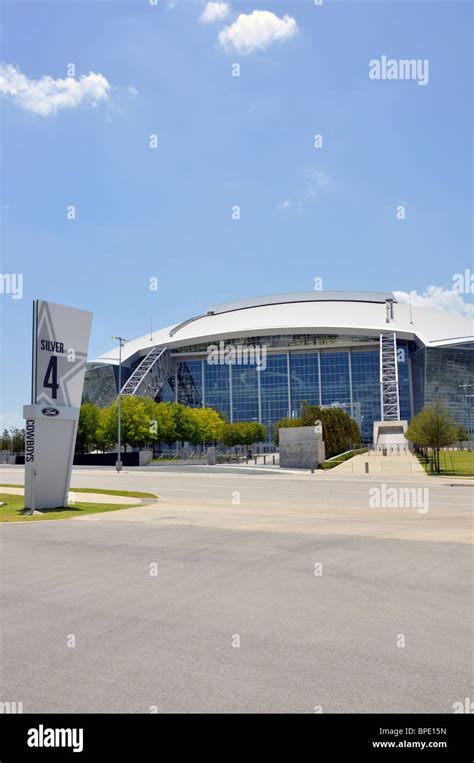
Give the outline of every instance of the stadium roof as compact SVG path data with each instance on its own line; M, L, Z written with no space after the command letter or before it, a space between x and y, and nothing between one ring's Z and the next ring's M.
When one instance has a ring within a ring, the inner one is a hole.
M293 303L308 302L325 302L329 301L336 302L353 302L384 303L388 299L396 302L394 295L388 292L325 291L314 291L310 292L292 292L238 300L224 303L208 308L206 314L218 314L255 307Z
M474 341L473 320L453 314L397 303L393 293L369 292L314 291L280 294L228 302L211 307L205 314L191 318L145 335L126 343L122 351L124 362L138 352L148 351L153 345L164 345L177 348L199 343L213 342L224 338L290 333L335 333L375 335L388 330L395 331L400 338L417 340L430 347L454 345ZM118 350L115 348L92 361L118 364ZM386 299L394 301L394 316L390 323L386 322Z

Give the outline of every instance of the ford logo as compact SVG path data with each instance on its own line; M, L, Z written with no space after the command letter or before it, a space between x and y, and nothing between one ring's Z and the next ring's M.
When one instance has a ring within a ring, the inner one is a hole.
M46 407L41 410L42 414L49 417L53 417L59 415L59 410L53 407Z

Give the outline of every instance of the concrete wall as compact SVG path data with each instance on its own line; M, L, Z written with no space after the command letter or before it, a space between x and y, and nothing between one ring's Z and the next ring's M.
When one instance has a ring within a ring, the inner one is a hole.
M408 447L408 442L404 435L409 423L405 420L398 421L375 421L373 425L373 444L375 449L379 449L383 447L390 447L399 446Z
M325 446L320 433L315 432L315 426L307 427L287 427L279 429L279 451L280 455L279 462L281 468L295 468L308 469L317 468L325 459Z

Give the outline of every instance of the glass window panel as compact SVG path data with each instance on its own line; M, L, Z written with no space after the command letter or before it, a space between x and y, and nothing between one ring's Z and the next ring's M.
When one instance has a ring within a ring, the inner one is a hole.
M353 400L352 415L361 428L362 437L365 442L371 442L373 437L373 421L380 420L381 412L380 387L380 372L379 351L372 351L351 352L352 386Z
M286 354L266 355L266 368L260 371L261 405L262 409L262 423L266 425L268 429L268 439L272 439L274 423L278 420L289 415L288 404L288 375L287 358Z
M213 407L230 419L230 388L229 365L223 364L213 365L204 360L205 395L204 393L206 407Z
M291 400L292 416L296 417L300 415L302 402L306 401L313 405L320 404L319 393L318 366L318 355L316 351L311 353L290 353L291 393Z
M233 421L258 421L259 412L258 399L258 383L256 365L241 365L236 364L231 365L232 379L232 389Z
M349 352L327 352L323 351L320 355L322 390L322 405L335 405L338 403L350 403L349 359Z

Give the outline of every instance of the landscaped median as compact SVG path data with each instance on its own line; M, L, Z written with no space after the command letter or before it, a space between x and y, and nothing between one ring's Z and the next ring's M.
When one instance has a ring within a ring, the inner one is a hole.
M75 518L89 514L101 513L136 507L150 503L155 503L158 499L157 494L132 491L109 490L88 488L75 488L70 491L70 501L68 507L60 507L40 510L33 515L25 514L23 487L15 484L0 484L0 503L5 504L0 507L0 522L17 522ZM76 499L80 493L85 494L83 502ZM94 501L93 495L98 498Z

